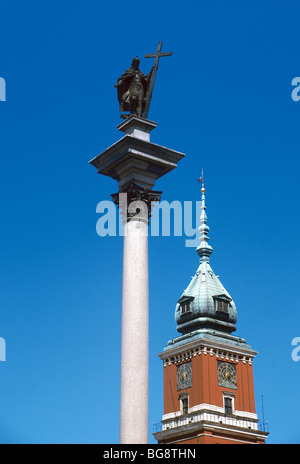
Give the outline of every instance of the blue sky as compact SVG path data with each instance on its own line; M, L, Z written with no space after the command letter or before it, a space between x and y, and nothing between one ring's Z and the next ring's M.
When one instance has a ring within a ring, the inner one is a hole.
M200 201L199 185L196 181L204 167L211 243L214 249L210 264L236 303L238 314L237 333L259 352L254 364L257 410L261 418L261 394L264 398L265 419L269 421L270 443L300 443L299 418L300 412L299 393L300 363L292 360L292 338L300 336L299 311L299 140L300 103L291 99L291 79L300 75L299 38L300 5L298 1L250 0L163 2L100 2L92 0L29 1L1 0L1 46L0 75L7 81L7 102L0 102L1 197L0 296L0 336L6 339L8 361L0 363L0 440L4 443L117 443L119 436L119 398L121 311L122 237L100 238L96 233L96 205L117 191L117 182L96 173L89 161L121 137L115 127L120 123L115 83L137 54L141 59L141 69L146 73L153 64L142 55L155 52L159 40L163 41L163 51L173 51L172 57L161 60L149 115L158 125L151 137L152 141L187 154L177 169L157 182L156 189L163 190L165 200ZM198 257L193 248L185 248L185 237L149 237L150 308L150 424L160 421L162 413L162 365L157 355L170 338L176 337L175 305L198 266Z

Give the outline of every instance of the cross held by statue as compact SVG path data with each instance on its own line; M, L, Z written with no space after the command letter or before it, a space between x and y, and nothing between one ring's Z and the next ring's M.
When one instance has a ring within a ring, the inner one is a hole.
M152 96L153 89L157 71L158 69L159 60L161 57L170 56L172 55L172 52L161 52L162 46L162 42L159 42L158 45L156 53L144 55L144 58L155 58L154 66L150 81L148 93L147 100L144 113L144 117L147 118L148 116L149 109Z

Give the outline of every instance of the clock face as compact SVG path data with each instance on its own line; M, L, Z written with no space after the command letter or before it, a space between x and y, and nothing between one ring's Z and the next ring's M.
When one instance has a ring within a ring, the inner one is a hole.
M177 367L177 390L181 390L183 389L190 388L192 385L192 371L191 362L187 362L187 363L182 364Z
M237 389L236 367L235 365L225 362L218 362L218 385L221 386L233 389Z

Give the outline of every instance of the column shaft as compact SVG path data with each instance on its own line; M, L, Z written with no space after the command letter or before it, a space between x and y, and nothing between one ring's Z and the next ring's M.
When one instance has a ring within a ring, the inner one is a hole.
M122 323L121 364L121 394L120 417L120 443L127 444L148 444L148 401L149 369L148 365L149 349L149 333L148 272L148 225L142 221L132 220L125 225L124 236L123 267Z

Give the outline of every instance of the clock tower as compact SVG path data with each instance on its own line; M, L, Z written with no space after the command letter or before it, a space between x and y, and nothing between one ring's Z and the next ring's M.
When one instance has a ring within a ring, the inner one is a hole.
M205 188L202 182L202 197L200 235L200 243L196 251L200 258L200 264L190 283L177 302L175 313L175 319L177 323L177 330L181 335L171 340L159 355L163 362L164 382L164 413L162 419L162 430L153 434L160 444L264 444L269 433L259 430L255 404L253 374L253 361L257 353L241 338L232 334L236 329L237 314L235 303L210 266L210 256L213 250L209 243L205 199Z

